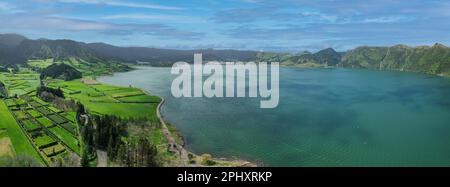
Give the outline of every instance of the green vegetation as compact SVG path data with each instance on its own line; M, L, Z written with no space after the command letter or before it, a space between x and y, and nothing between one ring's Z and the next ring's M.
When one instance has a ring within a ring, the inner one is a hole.
M85 83L81 80L63 81L54 80L47 86L54 88L60 88L64 91L65 90L76 92L71 94L64 92L66 98L76 100L82 103L91 112L104 115L114 115L125 118L147 118L153 121L157 121L156 112L156 108L160 100L158 97L146 95L144 92L136 88L123 87L119 87L96 83L94 84L89 84Z
M69 80L78 79L82 77L82 73L73 67L66 64L53 64L49 66L41 71L40 79L43 80L46 78L60 79L68 81Z
M47 68L53 65L60 65L64 64L74 68L85 76L96 76L110 74L120 71L127 71L132 69L125 65L112 61L108 61L97 59L93 61L88 61L80 58L70 57L65 59L57 60L51 58L43 60L28 60L27 63L28 66L37 71L42 71ZM80 78L82 77L77 77Z
M41 51L24 65L18 65L13 68L5 68L0 74L0 85L2 108L0 116L7 124L0 124L0 165L33 165L25 158L17 157L21 155L30 155L43 165L52 166L77 166L94 166L102 161L103 156L97 156L97 149L107 152L107 163L116 166L177 166L181 164L180 154L169 141L164 129L156 114L157 106L161 101L160 97L152 96L139 89L131 87L121 87L97 83L95 76L107 74L118 71L129 70L128 66L106 61L90 56L82 51L78 51L86 56L81 57L41 58L46 60L37 60L40 55L48 56L45 51ZM170 125L168 133L173 135L177 145L183 144L182 138L174 127ZM209 160L207 164L212 165Z
M340 63L341 59L341 53L336 52L333 48L327 48L316 53L304 52L294 55L286 53L270 53L264 52L258 53L256 57L256 61L265 62L279 62L283 65L299 66L312 67L334 66L339 63Z
M53 64L54 64L54 59L52 58L44 60L28 60L27 64L31 67L33 67L39 69L44 69Z
M33 147L33 146L28 140L26 136L19 126L14 118L8 110L8 108L3 100L0 100L0 118L2 122L0 124L0 129L3 129L3 133L8 135L9 138L14 148L14 151L16 155L27 155L31 157L40 162L42 162L42 160L38 153Z
M28 142L32 144L44 160L46 164L50 164L57 160L59 160L63 158L69 150L79 154L80 149L78 144L77 131L72 129L77 126L69 120L60 115L61 111L52 111L45 106L37 102L31 97L27 95L23 95L18 98L11 98L4 100L8 103L9 110L14 111L13 114L19 127L21 127L29 141ZM71 132L63 128L69 128L73 131ZM29 113L35 113L39 115L32 115ZM18 102L19 100L25 102Z
M35 73L19 73L15 74L0 72L0 81L4 83L6 89L9 96L20 95L26 94L33 91L34 90L39 86L39 75Z
M48 129L54 134L67 145L70 149L75 151L77 153L81 152L80 151L80 146L77 137L65 130L65 129L58 126L55 126Z
M414 47L410 47L403 45L398 45L391 47L359 47L346 53L343 57L341 62L344 67L352 67L373 69L388 70L408 71L425 73L442 75L446 76L450 75L450 48L447 47L440 44L436 44L432 47L426 46Z

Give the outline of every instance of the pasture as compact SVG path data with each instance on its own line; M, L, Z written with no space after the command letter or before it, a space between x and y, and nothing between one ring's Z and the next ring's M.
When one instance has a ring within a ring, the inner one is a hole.
M16 155L21 155L21 154L30 156L41 162L42 162L42 160L38 153L34 148L32 144L28 141L27 137L21 129L21 127L19 126L14 118L10 112L9 112L4 100L0 100L0 117L1 121L0 125L0 129L3 129L3 134L6 134L8 136L11 143L14 148L14 151ZM4 136L6 135L1 135Z
M35 90L39 85L39 74L33 73L24 73L14 74L1 72L0 75L0 80L4 83L7 90L9 96L20 95L26 94L31 92Z
M49 87L60 88L64 91L66 90L70 90L70 92L64 92L66 98L71 98L82 103L92 112L99 114L114 115L125 118L145 118L157 120L156 113L156 108L160 101L159 97L148 95L141 90L136 88L113 86L99 83L93 84L89 84L85 83L80 80L68 81L64 81L52 80L48 85Z

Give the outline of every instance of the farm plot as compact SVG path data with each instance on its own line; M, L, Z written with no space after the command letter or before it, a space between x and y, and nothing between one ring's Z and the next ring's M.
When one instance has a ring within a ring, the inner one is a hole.
M27 63L30 67L32 67L40 69L44 69L53 64L54 63L54 59L50 58L51 59L39 60L28 60Z
M70 149L76 151L74 152L79 153L80 149L80 147L78 139L72 134L68 132L64 129L58 126L54 126L48 129L54 134L67 145Z
M42 151L45 155L45 156L49 157L53 157L64 152L66 150L64 146L58 143L59 144L53 145L53 146L42 149Z
M22 120L23 119L27 119L28 118L24 112L20 110L16 110L18 111L13 111L13 113L16 118L17 119Z
M42 115L38 112L32 109L28 109L30 110L25 111L33 117L33 118L37 118L41 116Z
M9 95L11 96L16 95L21 95L34 91L39 85L39 74L35 73L18 74L4 73L0 73L0 79L5 85Z
M45 117L40 117L35 119L41 124L48 128L55 126L56 126L52 121Z
M35 107L36 110L45 116L46 116L50 115L54 113L53 111L44 106L39 106L41 107Z
M30 141L29 142L27 136L25 133L17 123L12 114L9 112L7 107L3 100L0 100L0 129L3 129L3 135L6 134L9 138L13 147L14 152L18 155L23 154L29 155L30 156L34 158L40 162L43 163L43 161L41 157L37 151L33 146Z
M68 122L68 120L61 116L57 114L54 114L46 116L49 120L50 119L53 123L58 124L62 124Z
M23 128L27 130L27 132L38 131L42 129L40 125L31 121L32 120L21 120L21 125L22 123Z
M53 145L57 144L57 141L50 137L51 136L45 135L39 135L41 136L34 137L33 140L36 146L40 149L52 146Z
M16 100L10 99L5 99L4 101L6 105L6 106L10 107L11 106L17 105L15 101Z
M27 95L23 95L19 99L11 98L10 103L16 103L20 100L26 101L24 105L12 105L12 108L15 107L13 113L17 122L26 134L28 139L38 152L46 163L51 163L54 157L59 155L67 150L71 150L79 155L79 145L77 135L77 126L57 112L60 112L55 108L56 111L51 110L47 107ZM56 126L57 123L61 126Z
M158 97L148 95L137 88L112 86L104 84L84 84L81 80L67 81L59 81L51 80L53 81L47 85L54 88L63 87L80 91L79 94L66 95L67 98L73 99L78 101L85 105L87 109L94 113L108 115L114 115L127 118L144 118L157 119L156 114L156 108L160 100Z

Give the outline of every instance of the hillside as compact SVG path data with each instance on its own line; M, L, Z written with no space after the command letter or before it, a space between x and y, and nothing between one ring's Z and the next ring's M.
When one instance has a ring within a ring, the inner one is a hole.
M343 56L341 64L344 67L365 68L369 69L392 70L417 72L433 74L450 75L450 48L447 47L441 44L436 44L432 46L411 47L403 45L398 45L390 47L360 47L349 51Z
M83 45L100 55L104 57L112 58L126 62L131 62L133 63L139 61L148 62L153 65L169 65L173 63L178 61L193 62L193 53L203 53L203 59L213 61L211 60L224 61L250 61L255 59L257 52L253 51L224 50L205 49L191 50L158 49L157 48L137 47L119 47L107 44L101 43L92 43Z
M0 44L11 47L16 47L23 41L27 39L26 37L16 34L0 34Z
M264 52L258 53L257 57L257 61L276 62L279 62L284 65L294 65L311 64L324 65L333 66L340 63L342 55L331 48L326 49L322 50L315 53L311 53L307 51L300 52L294 55L287 53L272 53Z
M68 81L82 78L82 73L76 69L66 64L52 64L41 72L40 79L42 80L48 77L51 78L56 79L60 79Z
M53 59L56 61L61 61L68 60L72 58L76 58L80 61L85 61L89 62L93 61L134 63L139 62L147 62L152 65L159 66L166 66L178 61L193 62L193 53L203 53L203 60L231 61L247 61L254 60L257 52L253 51L223 50L206 49L190 50L184 50L162 49L142 47L119 47L102 43L86 43L69 40L51 40L45 39L31 40L19 35L13 34L0 35L0 64L24 64L29 60L38 60Z
M333 49L329 48L313 53L305 51L294 54L286 53L227 50L201 49L191 50L162 49L143 47L120 47L102 43L85 43L69 40L49 40L45 39L31 40L16 34L0 34L0 65L11 64L25 64L31 61L34 67L45 67L49 65L39 64L49 59L54 62L60 62L72 65L78 70L84 72L88 70L92 71L84 75L97 74L93 67L101 67L101 69L110 69L114 71L120 71L130 69L119 63L136 63L141 62L154 66L169 66L175 62L180 61L193 62L193 53L202 53L204 61L263 61L270 62L279 61L282 65L303 66L337 66L353 68L360 68L407 71L446 75L450 74L450 49L442 44L437 44L430 46L411 47L403 45L398 45L390 47L376 47L362 46L346 52L337 52Z
M96 54L82 46L81 43L70 40L52 40L41 39L37 40L26 40L22 41L18 47L20 55L28 59L46 59L51 58L59 60L67 59L71 57L75 57L86 60L94 60L99 59Z
M22 60L17 53L19 51L15 49L19 46L22 41L26 40L26 38L20 35L14 34L0 34L0 64L13 64L21 61Z

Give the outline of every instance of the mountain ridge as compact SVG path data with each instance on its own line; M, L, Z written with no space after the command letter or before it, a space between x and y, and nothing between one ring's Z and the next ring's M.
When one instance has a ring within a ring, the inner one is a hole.
M440 43L436 43L430 47L425 45L413 47L402 44L399 44L387 47L381 46L360 46L345 52L338 52L331 48L327 48L314 53L306 51L302 51L296 54L275 52L266 52L248 51L228 49L226 50L204 49L185 50L169 49L163 49L147 47L120 47L104 43L87 43L64 39L56 40L43 39L31 40L23 36L16 34L0 34L0 64L24 64L27 60L52 58L58 60L66 60L72 58L76 58L88 62L102 62L107 63L114 62L131 63L146 62L150 65L157 66L168 66L178 61L193 62L193 53L202 53L204 61L254 61L279 62L283 65L297 65L336 66L350 68L360 68L384 70L409 71L432 74L445 75L450 75L450 48Z
M146 47L120 47L104 43L87 43L64 39L51 40L47 39L42 39L32 40L20 35L12 34L5 34L0 36L0 64L23 64L30 59L38 59L53 58L59 60L65 60L74 57L87 61L93 60L100 60L107 61L109 60L120 61L124 63L135 63L139 61L147 61L152 63L152 65L170 65L177 61L193 62L193 53L203 53L203 60L232 61L248 61L253 60L258 52L254 51L226 50L204 49L188 50L162 49Z

